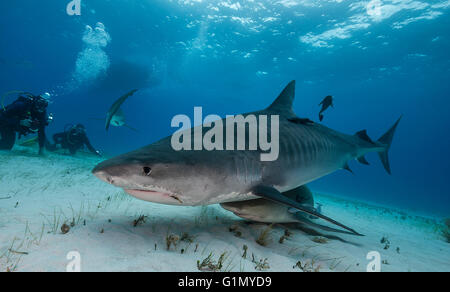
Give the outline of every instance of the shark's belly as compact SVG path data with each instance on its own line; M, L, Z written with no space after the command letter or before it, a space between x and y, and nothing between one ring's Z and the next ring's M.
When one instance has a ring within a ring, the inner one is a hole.
M341 167L338 163L333 165L319 165L308 167L300 167L286 174L285 180L279 185L274 186L280 191L285 192L294 189L300 186L305 185L332 173L340 169Z
M246 201L256 199L260 197L256 196L250 192L247 193L243 192L232 192L230 193L221 193L213 195L211 195L208 199L201 202L201 205L209 205L225 203L236 202Z

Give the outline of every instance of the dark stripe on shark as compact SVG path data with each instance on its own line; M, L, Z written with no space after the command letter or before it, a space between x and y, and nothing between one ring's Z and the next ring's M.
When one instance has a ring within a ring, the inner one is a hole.
M274 188L269 186L263 186L259 185L252 189L253 194L267 199L276 202L287 205L307 214L320 218L342 228L349 231L354 235L361 236L365 236L352 229L336 221L313 210L308 209L296 202L284 196L278 191Z

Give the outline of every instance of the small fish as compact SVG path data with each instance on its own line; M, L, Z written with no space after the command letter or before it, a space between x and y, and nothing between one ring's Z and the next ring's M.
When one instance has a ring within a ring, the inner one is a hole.
M334 108L333 101L333 97L331 96L326 96L323 101L318 105L323 107L322 108L319 114L319 120L322 121L323 121L324 116L323 113L331 106L333 108Z
M286 223L301 222L303 218L297 215L298 211L288 206L262 198L258 199L243 201L223 203L222 202L221 207L233 213L237 216L248 220L266 223ZM304 185L293 190L283 193L283 196L287 197L297 202L303 206L314 210L314 200L312 192Z

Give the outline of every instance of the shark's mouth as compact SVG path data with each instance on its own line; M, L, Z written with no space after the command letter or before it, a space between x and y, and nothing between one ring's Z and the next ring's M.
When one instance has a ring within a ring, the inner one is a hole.
M166 190L158 189L145 190L135 189L125 189L125 192L134 197L141 200L158 203L165 204L175 205L179 205L183 204L183 202L178 195L172 193Z

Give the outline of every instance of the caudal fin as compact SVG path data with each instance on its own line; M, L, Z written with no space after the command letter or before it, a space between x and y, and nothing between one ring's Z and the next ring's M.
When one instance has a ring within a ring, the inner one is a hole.
M391 174L391 170L390 166L388 153L391 146L394 135L397 127L399 123L402 118L402 115L393 126L381 137L378 140L379 143L384 144L385 150L381 152L378 153L381 161L386 171L390 174Z

